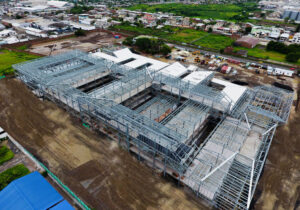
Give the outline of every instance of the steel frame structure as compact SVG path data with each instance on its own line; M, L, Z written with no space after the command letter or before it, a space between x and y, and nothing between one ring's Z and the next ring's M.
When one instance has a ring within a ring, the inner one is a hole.
M212 76L204 80L199 85L194 85L161 73L150 71L146 68L142 69L133 69L102 59L96 58L89 54L78 51L73 51L64 54L42 58L32 61L14 65L20 79L30 87L39 96L47 97L51 100L76 111L84 122L89 124L96 130L100 129L101 125L105 125L117 131L119 143L137 154L139 159L152 161L152 166L174 176L193 190L198 195L209 201L215 206L221 209L248 209L263 167L277 126L287 121L293 100L293 93L277 88L264 86L247 90L231 110L231 101L229 97L209 85ZM200 146L196 144L197 138L194 134L197 129L205 120L208 115L217 115L221 120ZM121 103L149 88L154 88L159 94L135 110L130 109ZM89 93L85 93L76 88L80 86L110 74L120 79ZM255 149L249 152L247 146L255 144ZM172 124L181 125L180 129L176 129ZM161 119L157 118L162 114L166 115ZM168 96L161 94L168 91Z

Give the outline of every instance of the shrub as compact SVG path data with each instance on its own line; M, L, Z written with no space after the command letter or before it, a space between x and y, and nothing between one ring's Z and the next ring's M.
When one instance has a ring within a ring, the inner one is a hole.
M85 31L80 28L81 29L79 29L74 32L75 36L85 36L86 35Z
M48 172L47 171L43 171L41 174L42 176L46 178L48 176Z
M292 52L286 55L286 61L290 62L294 62L294 63L298 61L300 58L300 52Z
M8 184L14 180L24 176L30 173L30 171L22 164L20 164L8 169L0 174L0 190L1 190L7 186Z
M163 55L169 55L167 54L171 53L171 49L168 45L164 44L163 44L161 48L161 50L160 50Z
M133 45L133 41L132 37L128 37L121 43L124 45L132 46Z
M5 162L9 161L10 160L14 157L14 153L8 148L6 146L2 146L1 148L0 146L0 165L1 165Z

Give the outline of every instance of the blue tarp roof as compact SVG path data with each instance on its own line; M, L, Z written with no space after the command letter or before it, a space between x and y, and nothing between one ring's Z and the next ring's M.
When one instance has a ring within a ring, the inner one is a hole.
M20 210L18 209L27 210L45 210L55 206L59 204L63 204L64 199L47 181L41 174L37 172L33 172L12 182L0 192L0 210ZM67 209L73 209L71 206Z

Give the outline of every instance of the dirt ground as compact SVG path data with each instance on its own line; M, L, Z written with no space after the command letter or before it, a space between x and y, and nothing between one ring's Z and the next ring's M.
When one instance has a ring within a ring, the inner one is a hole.
M63 53L68 51L77 49L83 51L87 52L90 51L97 49L101 47L105 47L118 43L122 42L124 40L124 36L119 39L115 39L111 34L104 32L96 32L80 37L76 37L64 39L57 41L49 42L38 44L33 45L27 50L36 53L42 54L43 55L47 55L51 52L51 48L55 45L53 49L52 55Z
M73 191L91 207L97 209L207 209L207 207L200 203L190 192L186 192L183 188L176 185L160 177L151 170L138 161L126 151L118 147L117 143L109 141L106 137L97 135L81 125L78 119L71 117L68 113L51 102L47 101L41 101L36 97L18 80L5 78L0 81L0 126L2 127L32 153L52 171Z
M300 209L300 137L300 112L295 112L294 106L288 124L277 129L267 159L266 163L253 200L254 209L260 209L264 210L273 209L286 209L293 210Z
M2 127L45 164L66 184L89 205L97 209L208 209L189 192L185 191L171 182L166 181L134 158L127 152L119 148L116 143L109 141L106 137L97 135L82 126L78 120L74 118L51 102L38 100L21 82L15 79L1 79L0 84L0 125ZM272 143L264 170L256 190L252 204L252 209L300 209L300 128L300 112L295 112L294 105L287 125L278 128ZM284 81L294 87L299 83L299 79Z

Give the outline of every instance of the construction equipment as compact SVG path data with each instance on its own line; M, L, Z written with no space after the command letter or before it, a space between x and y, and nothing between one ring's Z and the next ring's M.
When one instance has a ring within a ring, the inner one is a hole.
M194 62L200 63L201 61L199 57L197 56L194 60Z

